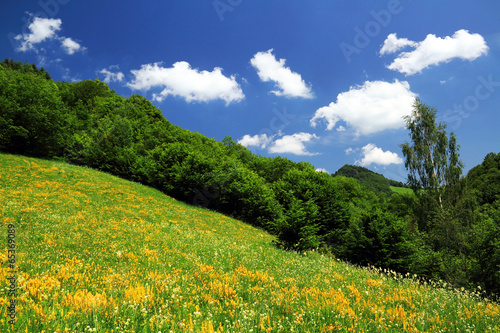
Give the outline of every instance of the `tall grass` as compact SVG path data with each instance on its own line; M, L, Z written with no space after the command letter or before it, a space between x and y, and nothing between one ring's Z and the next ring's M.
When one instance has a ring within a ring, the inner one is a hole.
M0 281L5 292L0 298L0 332L340 332L500 332L500 308L498 304L480 298L477 294L421 284L410 277L371 269L361 269L315 252L302 254L278 250L272 244L272 236L232 218L181 203L155 190L89 169L57 162L0 154L0 204L1 238L4 243L0 256ZM9 324L9 291L8 224L15 228L17 278L15 324Z

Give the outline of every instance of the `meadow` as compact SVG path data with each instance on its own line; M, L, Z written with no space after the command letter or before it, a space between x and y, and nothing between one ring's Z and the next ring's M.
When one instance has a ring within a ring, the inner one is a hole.
M395 192L401 194L413 194L413 192L411 188L402 187L390 186L390 189Z
M303 332L500 332L500 305L482 297L481 290L473 292L448 288L445 283L431 285L420 281L414 276L354 266L315 251L299 253L277 249L273 244L273 236L239 221L211 211L186 205L153 189L87 168L62 163L0 153L0 211L1 231L0 276L3 292L0 296L0 332ZM9 236L15 230L15 258L9 257ZM9 324L13 298L16 302L14 324ZM13 273L17 279L14 295L9 278Z

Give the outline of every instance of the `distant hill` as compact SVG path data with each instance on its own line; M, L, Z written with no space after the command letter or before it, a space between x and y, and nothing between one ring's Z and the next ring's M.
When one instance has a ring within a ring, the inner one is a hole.
M396 192L401 192L396 188L406 188L407 186L400 182L394 180L388 179L381 174L376 173L364 167L346 164L339 169L333 176L343 176L353 178L357 180L360 184L375 193L383 193L389 196Z

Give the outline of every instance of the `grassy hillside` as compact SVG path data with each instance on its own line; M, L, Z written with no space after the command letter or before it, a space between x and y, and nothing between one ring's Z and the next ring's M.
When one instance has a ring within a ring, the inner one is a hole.
M196 204L266 230L277 237L278 244L283 248L302 252L320 248L329 250L339 258L364 266L374 265L402 273L410 272L435 281L443 280L458 288L473 290L478 285L490 295L500 295L500 211L495 190L479 191L474 187L489 183L479 172L477 181L467 182L464 191L443 191L454 195L442 197L450 202L443 205L445 215L430 191L422 196L403 197L391 190L390 186L405 186L360 166L343 166L336 177L317 171L310 163L293 161L279 156L269 157L259 156L227 137L220 142L171 124L150 101L140 95L120 96L105 83L97 79L75 82L53 81L47 73L35 65L6 59L0 63L0 152L63 161L95 169L154 188L182 202ZM488 170L488 180L498 180Z
M9 290L10 265L15 265L17 285L14 296L5 293L0 298L0 332L303 332L409 332L466 331L491 332L500 330L500 305L479 299L475 294L424 285L395 274L357 268L315 252L300 254L276 249L272 244L272 237L264 232L217 213L185 205L155 190L102 173L57 162L0 154L0 211L2 248L0 277L4 290ZM8 258L8 234L15 235L15 259ZM12 299L16 299L15 326L10 326L8 316L14 312L7 307Z
M411 188L395 186L390 186L390 189L395 192L401 194L412 194L413 192Z

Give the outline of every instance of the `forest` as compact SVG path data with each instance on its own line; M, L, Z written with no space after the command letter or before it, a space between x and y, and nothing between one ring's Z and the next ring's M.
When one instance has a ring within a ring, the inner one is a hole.
M479 287L492 296L500 294L500 153L490 153L464 176L458 151L459 146L453 133L447 134L445 124L435 124L436 110L416 100L413 115L405 120L411 141L401 145L409 175L407 184L400 184L356 166L345 166L334 175L316 171L312 164L294 161L278 156L270 158L255 155L228 136L221 142L171 124L153 104L139 94L124 98L97 79L77 82L55 82L45 70L34 65L7 59L0 63L0 152L61 160L99 170L155 188L179 200L223 213L265 230L274 235L276 246L293 251L318 251L357 265L378 267L447 283L456 288L474 289ZM405 186L412 189L412 193L394 193L389 186ZM432 154L428 154L429 141L433 141Z

